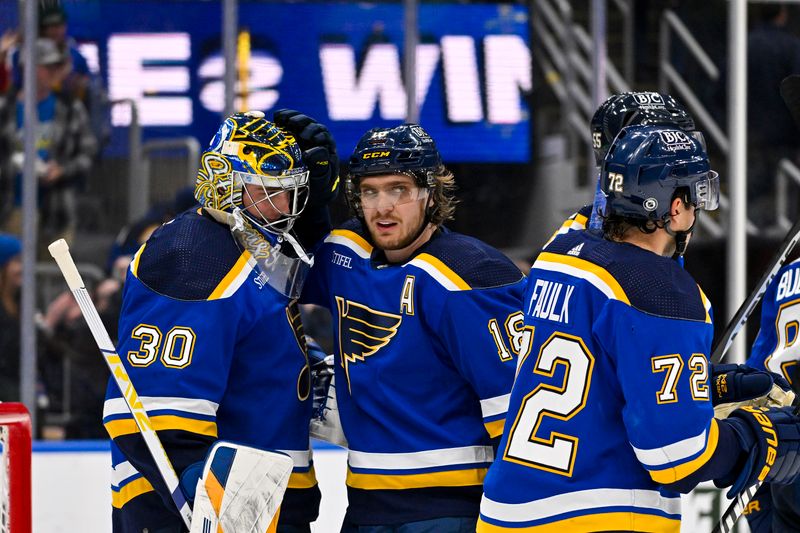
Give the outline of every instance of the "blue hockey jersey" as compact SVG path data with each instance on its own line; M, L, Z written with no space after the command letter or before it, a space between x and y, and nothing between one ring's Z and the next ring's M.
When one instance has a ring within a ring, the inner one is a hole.
M265 284L248 253L239 250L228 228L198 211L184 214L158 229L136 254L126 279L119 329L118 352L178 475L190 464L204 460L207 449L218 438L258 447L283 451L293 458L295 466L281 510L280 523L304 524L316 519L320 496L316 483L309 443L308 423L311 413L309 366L297 306ZM103 422L112 440L112 495L114 531L122 533L182 524L114 380L108 385Z
M394 524L447 516L477 516L483 478L493 458L492 439L501 433L514 371L515 357L525 342L520 305L525 278L507 257L477 240L442 228L404 264L387 264L370 244L360 223L354 219L343 228L332 231L317 251L313 270L306 282L302 299L328 307L333 315L335 346L335 379L340 418L349 447L347 481L349 506L346 519L355 524Z
M781 374L794 386L798 376L798 359L800 359L800 345L797 341L800 334L800 259L797 259L780 270L765 292L763 298L760 329L747 362L749 366Z
M523 303L525 325L533 334L533 342L520 357L505 427L497 458L486 476L478 532L514 530L537 531L680 531L680 495L660 487L687 477L706 463L717 448L718 430L709 396L707 359L713 334L708 300L687 272L674 261L630 244L607 241L594 231L572 231L556 237L537 258L531 270Z

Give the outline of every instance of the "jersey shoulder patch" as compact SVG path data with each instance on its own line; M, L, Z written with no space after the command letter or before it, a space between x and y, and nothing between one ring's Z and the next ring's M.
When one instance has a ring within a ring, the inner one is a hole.
M477 239L441 228L441 233L433 238L418 254L407 263L419 266L430 273L441 282L441 276L436 276L437 272L441 274L460 290L493 288L513 284L525 277L512 261L496 249ZM446 281L444 285L453 290Z
M213 299L221 286L237 269L241 270L243 253L238 247L227 227L195 211L184 213L155 231L138 254L132 269L134 275L150 289L166 296L183 300L200 300Z
M608 241L595 231L577 231L561 235L552 242L547 249L548 255L562 256L564 261L575 263L578 269L584 262L589 264L583 269L592 270L592 265L600 268L623 294L631 306L646 313L664 317L709 322L709 314L701 291L691 275L672 259L660 256L631 244Z

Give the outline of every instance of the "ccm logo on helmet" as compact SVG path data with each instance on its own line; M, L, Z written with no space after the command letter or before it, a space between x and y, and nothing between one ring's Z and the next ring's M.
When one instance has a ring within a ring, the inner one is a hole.
M391 153L388 151L378 151L376 152L371 152L363 154L362 158L365 159L372 159L388 157Z
M765 440L768 445L765 464L758 477L758 481L764 481L775 461L777 454L776 448L778 443L777 435L772 423L769 418L763 415L761 409L746 406L741 409L751 413L760 426L763 432L768 436Z

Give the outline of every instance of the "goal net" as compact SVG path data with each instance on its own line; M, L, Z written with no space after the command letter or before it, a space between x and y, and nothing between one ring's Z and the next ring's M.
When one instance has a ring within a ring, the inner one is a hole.
M31 426L30 417L24 405L17 403L0 403L0 533L31 533Z

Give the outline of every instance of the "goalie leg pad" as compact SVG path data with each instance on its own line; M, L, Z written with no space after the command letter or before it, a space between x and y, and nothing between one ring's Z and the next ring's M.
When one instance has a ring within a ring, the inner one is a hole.
M277 452L262 450L219 440L210 450L196 489L191 533L202 533L215 532L236 533L242 531L267 531L274 524L293 466L293 460L287 455Z

